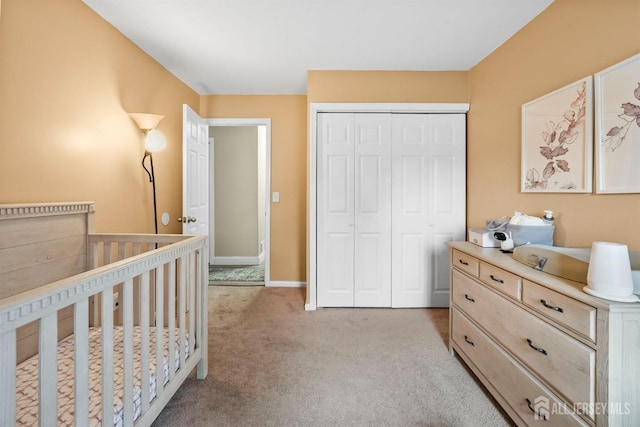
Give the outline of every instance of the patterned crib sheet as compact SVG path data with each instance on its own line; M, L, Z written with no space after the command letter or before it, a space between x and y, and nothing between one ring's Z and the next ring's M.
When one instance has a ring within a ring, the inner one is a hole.
M16 400L17 426L31 426L38 425L38 354L19 364L16 370L17 378L16 387L17 393ZM58 343L58 425L70 426L74 424L74 336L71 335ZM89 328L89 418L90 426L102 426L102 359L101 328ZM123 400L124 392L123 327L114 327L113 339L114 345L114 416L113 425L117 427L123 426L124 408ZM141 416L141 328L136 326L133 331L134 343L134 420ZM150 400L154 399L157 393L156 380L156 327L149 327L150 353ZM169 331L164 328L163 375L163 385L169 381L168 347ZM176 371L179 367L180 360L179 341L179 330L175 329L176 349L174 356ZM189 357L188 336L184 345L185 357Z

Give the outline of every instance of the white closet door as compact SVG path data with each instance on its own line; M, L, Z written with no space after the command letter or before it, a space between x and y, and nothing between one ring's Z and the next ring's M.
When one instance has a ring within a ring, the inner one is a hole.
M394 114L392 124L393 149L392 155L392 307L443 307L448 305L448 278L447 269L448 258L444 242L455 237L464 239L465 215L465 146L464 115L424 114Z
M320 307L443 307L449 304L448 254L445 241L465 239L465 114L425 114L323 113L318 115L317 222L317 300Z
M343 114L335 113L319 114L318 123L317 214L317 304L322 307L349 307L354 305L354 137L354 115L350 113Z
M428 276L428 282L430 286L430 307L447 307L449 303L449 248L444 244L449 240L466 240L466 114L434 114L429 116L431 124L430 129L432 137L431 156L429 171L429 238L432 268Z
M355 264L355 297L354 306L359 307L391 307L391 125L391 114L355 114Z
M320 115L318 129L318 256L318 306L391 307L391 277L390 240L391 228L390 171L391 127L389 114L344 114L329 113Z

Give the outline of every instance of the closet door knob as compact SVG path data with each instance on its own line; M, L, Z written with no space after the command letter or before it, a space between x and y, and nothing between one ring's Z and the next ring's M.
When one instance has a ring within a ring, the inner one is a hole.
M183 223L190 223L195 222L198 220L194 217L181 217L177 218L177 221Z

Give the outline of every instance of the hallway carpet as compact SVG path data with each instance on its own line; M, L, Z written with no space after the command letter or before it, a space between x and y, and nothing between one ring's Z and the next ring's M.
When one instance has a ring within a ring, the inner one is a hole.
M448 309L324 309L313 312L304 312L304 289L284 288L209 286L209 376L202 381L189 377L157 419L153 426L426 426L507 426L511 424L458 358L450 355L447 348Z
M265 275L264 264L259 265L243 266L227 266L211 265L209 268L209 285L264 285Z

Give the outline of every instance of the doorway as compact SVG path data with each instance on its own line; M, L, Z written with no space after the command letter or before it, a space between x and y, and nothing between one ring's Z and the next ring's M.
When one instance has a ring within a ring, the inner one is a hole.
M270 161L271 153L270 134L270 119L208 119L210 141L210 183L209 187L210 213L210 279L217 283L235 284L240 283L270 285Z

